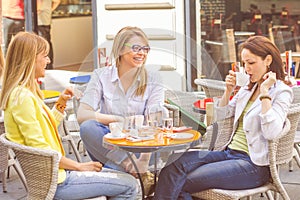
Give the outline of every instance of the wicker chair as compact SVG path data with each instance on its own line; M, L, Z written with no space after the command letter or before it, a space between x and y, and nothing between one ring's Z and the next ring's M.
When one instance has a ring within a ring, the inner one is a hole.
M184 126L189 126L193 127L194 130L197 130L201 132L201 133L205 133L206 129L206 125L204 123L205 114L198 113L193 110L193 103L198 100L205 98L203 97L205 96L200 93L192 92L187 92L171 90L166 90L165 93L165 101L169 104L173 105L179 108L179 126L186 125Z
M14 168L18 175L26 190L28 191L28 190L25 178L21 168L18 162L15 158L14 152L10 149L0 143L0 177L2 177L2 182L3 192L6 193L7 191L7 186L6 177L10 176L9 175L9 169L11 166L14 167ZM0 135L4 133L5 131L3 119L0 123Z
M225 82L223 81L211 79L195 79L194 82L196 85L201 86L204 91L207 98L217 97L218 96L222 96L225 90Z
M215 189L211 189L196 193L192 195L198 198L209 200L237 200L241 198L251 196L255 194L266 193L268 199L273 199L271 191L274 191L275 195L280 194L284 200L288 200L290 199L286 191L281 182L279 177L278 170L279 165L288 163L292 159L293 151L293 143L297 126L300 116L300 104L293 104L289 109L285 128L279 138L274 140L269 140L269 160L270 164L271 178L270 182L260 187L250 189L242 190L233 190ZM230 138L232 131L233 118L218 122L218 133L220 132L222 133L218 135L214 149L215 150L221 150Z
M299 168L300 168L300 146L299 148L300 142L300 123L298 123L297 129L295 137L294 142L293 159L294 158ZM300 87L298 86L297 86L292 87L292 88L294 95L293 103L300 103ZM293 163L291 160L289 163L289 171L292 172L293 170Z
M58 157L58 153L54 151L35 148L30 147L11 142L6 139L5 134L0 135L0 143L8 148L10 148L14 151L17 158L22 168L27 182L28 190L28 194L27 199L53 199L56 190L57 184L58 164L59 162Z
M59 161L59 157L57 152L52 150L40 149L18 144L10 141L6 139L5 134L0 135L0 144L9 148L13 149L18 160L24 172L25 177L27 182L28 190L27 199L35 200L46 199L53 199L56 191L58 178ZM108 199L104 196L100 196L95 198L90 198L90 200L104 200Z

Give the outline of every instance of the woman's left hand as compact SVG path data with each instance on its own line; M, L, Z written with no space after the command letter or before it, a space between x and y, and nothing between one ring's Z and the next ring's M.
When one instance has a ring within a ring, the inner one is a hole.
M72 98L72 97L74 94L73 88L71 87L67 87L60 95L57 101L57 105L58 104L61 106L66 107L67 101ZM56 108L62 112L65 110L63 109L59 109L58 107Z
M263 76L263 78L264 80L260 87L260 93L263 94L267 94L269 89L276 81L276 73L275 73L271 71L267 73Z
M74 91L72 87L68 87L62 92L63 93L59 96L66 101L67 101L72 98L73 94L74 96Z

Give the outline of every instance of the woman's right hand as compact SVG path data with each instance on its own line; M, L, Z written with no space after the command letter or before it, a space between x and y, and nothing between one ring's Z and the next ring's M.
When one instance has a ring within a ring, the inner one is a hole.
M226 90L230 93L232 93L236 85L236 75L234 71L232 70L230 70L228 75L226 76L225 80L226 86Z
M91 162L79 163L78 171L96 171L98 172L102 170L103 165L99 162L89 161Z

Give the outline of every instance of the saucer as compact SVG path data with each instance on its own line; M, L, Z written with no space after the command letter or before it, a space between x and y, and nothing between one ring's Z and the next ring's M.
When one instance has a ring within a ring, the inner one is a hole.
M194 137L194 134L190 133L186 133L182 132L180 133L172 134L170 137L175 140L183 140L190 139Z
M118 136L113 136L112 133L109 133L103 136L107 139L114 140L116 140L125 139L126 137L127 136L123 133L119 133L121 134Z

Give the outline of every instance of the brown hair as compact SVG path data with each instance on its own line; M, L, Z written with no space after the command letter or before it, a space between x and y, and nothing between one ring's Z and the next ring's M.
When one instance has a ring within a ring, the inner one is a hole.
M240 52L244 49L248 49L250 52L262 58L264 60L269 54L272 58L272 61L269 67L268 66L268 71L271 71L275 73L278 80L280 80L284 81L285 79L285 73L283 67L283 63L281 58L279 49L267 38L263 36L253 36L249 38L241 45ZM250 90L253 87L255 83L250 82L248 86Z

